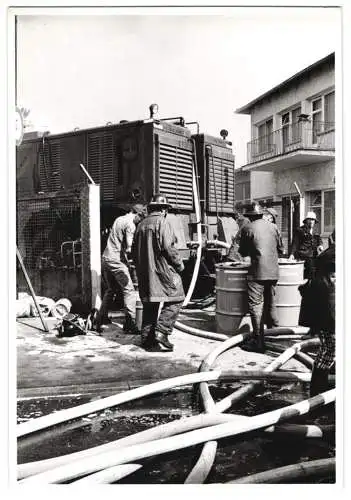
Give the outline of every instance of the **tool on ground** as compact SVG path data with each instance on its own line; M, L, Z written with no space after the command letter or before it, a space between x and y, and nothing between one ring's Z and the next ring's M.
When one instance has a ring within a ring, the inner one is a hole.
M30 280L29 275L28 275L26 270L19 250L17 246L16 247L16 254L28 286L34 303L41 321L44 329L47 332L49 332L49 328L44 320L41 309L40 308L36 299L35 293Z

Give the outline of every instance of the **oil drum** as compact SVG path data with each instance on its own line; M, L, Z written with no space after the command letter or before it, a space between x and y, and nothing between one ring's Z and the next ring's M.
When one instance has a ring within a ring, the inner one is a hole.
M248 266L244 264L224 263L216 265L216 320L217 332L225 333L229 335L235 335L243 317L247 314L248 310L247 279Z
M279 278L276 289L276 303L279 326L286 327L293 327L298 326L299 317L301 302L301 296L298 287L305 282L303 277L304 269L304 261L292 261L288 259L279 259Z

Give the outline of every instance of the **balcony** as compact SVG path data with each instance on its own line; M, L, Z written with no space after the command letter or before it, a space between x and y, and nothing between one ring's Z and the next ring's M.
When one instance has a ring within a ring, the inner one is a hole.
M332 122L315 122L311 123L308 119L291 124L286 125L279 129L248 143L247 155L248 161L242 170L268 171L276 171L300 165L309 164L330 160L335 157L335 124Z

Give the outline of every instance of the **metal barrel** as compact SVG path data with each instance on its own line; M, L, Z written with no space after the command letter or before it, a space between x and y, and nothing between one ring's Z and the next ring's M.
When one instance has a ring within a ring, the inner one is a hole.
M276 303L279 326L286 327L293 327L298 325L301 302L301 295L298 289L299 286L305 282L303 277L304 271L304 261L291 261L287 259L279 259L279 278L276 289Z
M248 266L244 265L234 265L230 263L216 264L216 322L217 332L225 333L231 335L235 335L243 317L248 311L247 282L247 274Z

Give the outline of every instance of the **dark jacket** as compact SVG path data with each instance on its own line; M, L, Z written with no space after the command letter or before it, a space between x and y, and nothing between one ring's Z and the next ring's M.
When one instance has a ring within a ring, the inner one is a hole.
M316 258L316 277L299 287L302 297L300 313L299 324L303 326L307 326L319 330L323 330L331 332L335 332L335 285L330 279L330 273L335 271L335 245L332 245Z
M132 251L138 279L139 293L142 302L178 302L184 300L184 293L181 276L178 274L183 271L184 267L183 263L178 251L175 247L176 238L172 227L168 220L159 212L154 212L141 221L136 229Z
M315 258L317 255L317 247L322 245L322 240L319 234L311 234L307 227L303 225L295 231L292 244L291 252L297 260L304 260L307 258Z
M283 254L284 250L280 233L276 225L264 219L258 219L246 225L242 228L239 251L243 257L250 256L251 260L251 265L247 273L255 280L277 280L279 277L279 269L278 258L280 254Z

